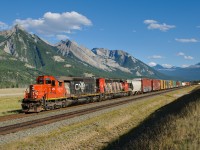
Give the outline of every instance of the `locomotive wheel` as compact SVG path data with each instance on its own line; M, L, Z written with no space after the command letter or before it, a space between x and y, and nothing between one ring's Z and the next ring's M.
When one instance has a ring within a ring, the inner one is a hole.
M49 110L53 110L53 106L49 106Z
M97 101L100 102L101 102L101 97L100 94Z
M105 94L100 94L99 97L99 102L105 100Z
M94 102L94 101L93 97L90 97L89 100L90 102Z
M62 102L62 107L65 108L66 106L66 102Z
M34 112L39 113L41 110L39 107L35 106L34 108Z

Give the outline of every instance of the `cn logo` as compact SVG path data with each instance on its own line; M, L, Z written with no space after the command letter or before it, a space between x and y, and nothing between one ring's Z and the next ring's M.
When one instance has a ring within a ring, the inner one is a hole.
M78 84L79 83L75 84L75 90L80 90L81 88L82 93L84 91L85 87L85 83L83 82L81 82Z

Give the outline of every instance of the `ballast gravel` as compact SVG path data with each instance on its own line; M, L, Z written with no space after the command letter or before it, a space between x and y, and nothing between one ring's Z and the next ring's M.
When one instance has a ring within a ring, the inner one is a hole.
M8 143L22 139L26 137L40 135L45 135L45 134L57 129L58 129L61 127L76 123L95 117L108 112L122 108L134 103L138 101L137 99L136 101L118 106L95 112L77 117L65 120L60 121L42 126L37 127L18 132L5 135L0 135L0 145ZM114 103L117 101L123 101L123 97L122 99L117 99L110 101L104 101L100 103L93 103L93 105L83 105L83 107L78 107L72 108L74 107L64 110L51 112L39 115L40 114L33 116L7 121L1 122L0 125L1 127L5 126L19 123L38 119L56 115L68 112L72 112L78 110L84 109L97 106L104 105L110 103ZM145 100L149 98L145 98L141 100Z

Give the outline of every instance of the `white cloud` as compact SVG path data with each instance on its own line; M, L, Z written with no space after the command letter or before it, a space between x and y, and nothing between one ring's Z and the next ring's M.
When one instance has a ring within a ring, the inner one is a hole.
M69 39L69 37L65 35L56 35L56 38L59 40L64 40Z
M144 20L144 23L147 24L156 24L158 22L154 20Z
M163 64L161 65L165 68L172 68L173 66L169 64Z
M157 65L155 62L151 62L147 64L151 67L153 67Z
M193 43L198 42L198 40L194 38L186 39L183 38L181 39L176 38L175 40L178 42L187 43Z
M159 55L152 55L154 56L150 56L147 58L154 59L162 59L163 57Z
M160 24L155 20L144 20L144 23L148 25L148 27L146 28L153 30L154 29L158 29L162 31L166 31L176 27L175 25L167 25L166 23Z
M183 56L186 55L182 52L180 52L176 55L179 56Z
M190 65L183 64L181 67L184 68L186 68L190 66Z
M185 59L190 60L194 59L192 56L188 56L183 53L184 52L180 52L176 55L179 56L181 56Z
M191 56L184 56L184 59L190 60L195 59Z
M200 26L197 26L197 28L200 28Z
M9 28L9 26L5 23L0 21L0 30L5 30Z
M27 30L30 31L36 32L40 34L49 36L56 35L62 35L67 33L71 33L74 30L80 30L85 26L91 26L92 24L92 22L86 17L74 11L70 12L56 13L49 12L45 13L42 18L35 19L29 18L28 18L24 20L18 19L15 20L14 24L18 24Z

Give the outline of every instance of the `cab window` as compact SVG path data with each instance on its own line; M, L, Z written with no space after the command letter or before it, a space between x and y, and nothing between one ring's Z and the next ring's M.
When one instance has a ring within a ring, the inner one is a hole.
M37 84L44 84L44 82L43 78L39 78L37 81Z
M46 78L45 81L46 84L51 84L51 82L50 78Z
M59 86L61 87L62 86L62 82L59 82Z
M52 81L51 85L54 86L55 86L55 80L52 80Z

